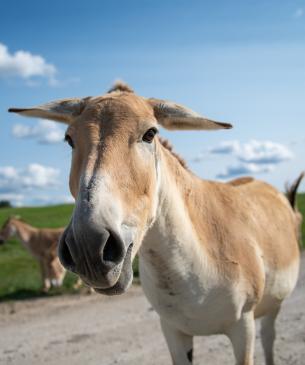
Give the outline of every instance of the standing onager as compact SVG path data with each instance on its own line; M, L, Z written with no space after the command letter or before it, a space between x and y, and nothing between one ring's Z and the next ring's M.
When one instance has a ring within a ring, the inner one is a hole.
M252 365L255 336L255 317L262 317L262 340L268 365L273 364L274 322L282 302L291 292L296 284L299 267L299 252L296 233L294 212L285 196L266 183L255 180L237 186L200 179L190 172L156 135L159 125L171 130L200 130L229 129L231 125L209 120L182 106L169 101L139 97L128 86L119 84L104 96L61 100L27 109L9 109L25 116L51 119L68 124L66 139L73 151L70 179L70 191L77 201L72 218L60 241L59 254L61 261L66 268L79 274L83 280L100 293L109 295L124 293L132 283L132 261L138 251L140 259L140 272L143 289L161 319L161 324L175 365L186 365L192 363L192 338L196 335L226 334L232 342L237 364Z
M52 286L57 287L61 286L65 274L65 270L58 259L57 250L59 239L65 228L51 229L46 228L44 229L38 229L26 223L15 217L10 217L4 224L0 232L0 242L2 243L11 237L16 235L28 251L39 261L43 283L43 290L48 291Z

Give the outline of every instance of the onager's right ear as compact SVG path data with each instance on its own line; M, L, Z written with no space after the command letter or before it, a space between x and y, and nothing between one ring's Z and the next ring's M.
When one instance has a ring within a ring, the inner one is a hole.
M10 112L17 113L23 116L30 117L47 119L68 124L72 123L73 119L81 114L85 107L86 103L89 98L82 98L84 99L76 98L70 99L65 99L54 101L44 104L32 107L33 108L11 108L7 111Z
M153 107L154 113L159 123L165 128L169 130L208 130L227 129L231 129L232 125L228 123L218 122L204 117L189 109L184 106L165 100L151 98L147 99L148 103Z

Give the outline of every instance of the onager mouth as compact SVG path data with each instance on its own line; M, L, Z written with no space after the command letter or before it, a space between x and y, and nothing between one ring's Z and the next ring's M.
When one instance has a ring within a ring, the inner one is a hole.
M133 276L132 266L131 259L131 255L132 251L133 243L131 243L128 248L123 263L120 274L119 274L117 282L111 287L107 288L102 288L94 287L93 285L93 288L97 293L107 295L118 295L124 293L130 286L132 282Z
M82 227L82 231L77 232L77 237L70 225L62 235L58 248L59 257L62 264L66 269L75 273L89 286L99 293L110 295L119 294L127 290L131 283L133 278L131 258L133 245L132 238L114 232L106 229L96 229L92 226L90 230Z

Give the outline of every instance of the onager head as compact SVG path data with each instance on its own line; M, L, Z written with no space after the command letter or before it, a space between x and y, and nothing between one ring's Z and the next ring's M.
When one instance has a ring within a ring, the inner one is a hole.
M0 231L0 245L4 244L7 240L16 234L16 229L13 222L19 219L19 217L11 216L13 217L8 218L3 225Z
M72 162L70 174L70 190L76 201L75 207L71 220L62 237L59 246L59 256L63 266L79 275L84 281L98 292L106 294L118 294L124 292L129 286L132 280L132 262L148 229L154 222L158 205L158 193L160 177L159 164L162 147L156 135L159 125L172 130L207 130L232 128L230 124L220 123L207 119L184 107L164 100L148 99L136 95L127 85L117 84L106 95L79 99L68 99L55 101L32 108L8 110L25 116L50 119L68 124L65 139L72 148Z

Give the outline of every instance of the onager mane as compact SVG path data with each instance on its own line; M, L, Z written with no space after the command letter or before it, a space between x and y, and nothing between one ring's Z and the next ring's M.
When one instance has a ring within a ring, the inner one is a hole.
M159 140L162 146L166 149L177 159L181 166L187 170L189 170L187 164L185 160L173 150L173 146L172 145L168 140L163 138L159 136Z
M119 80L115 82L113 86L109 89L107 93L118 92L123 92L134 93L134 90L126 83L120 80Z

